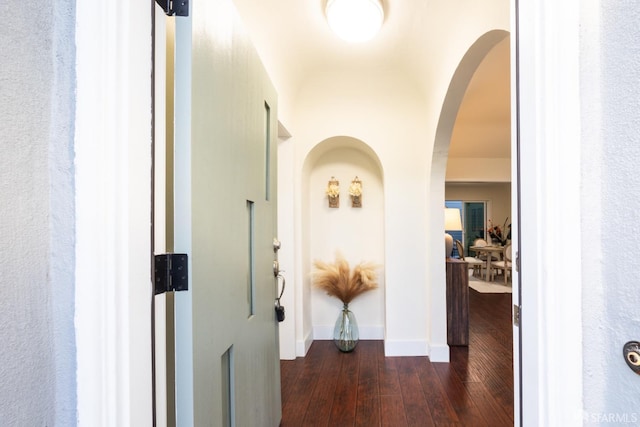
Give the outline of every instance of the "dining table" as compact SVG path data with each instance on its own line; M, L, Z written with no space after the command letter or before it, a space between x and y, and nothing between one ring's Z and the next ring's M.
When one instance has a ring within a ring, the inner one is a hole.
M496 245L487 245L485 246L470 246L468 250L476 252L476 257L480 257L482 255L486 255L485 277L485 281L490 282L490 267L493 257L495 256L500 260L504 250L504 246Z

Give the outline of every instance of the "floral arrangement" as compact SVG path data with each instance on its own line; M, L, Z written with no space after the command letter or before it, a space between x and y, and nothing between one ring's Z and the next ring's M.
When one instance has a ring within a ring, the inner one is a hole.
M336 254L335 262L331 263L316 260L314 263L315 270L313 274L313 285L323 290L329 295L338 298L343 304L347 305L356 297L363 293L378 288L376 271L377 265L372 263L364 262L357 265L351 270L348 262L340 254Z
M351 182L351 184L349 188L349 193L352 197L353 196L357 197L362 195L362 184L360 180L359 181L357 177Z
M340 191L339 182L332 177L332 178L331 182L330 180L325 192L330 198L334 198L339 196Z
M502 227L498 225L494 225L490 219L488 222L488 227L487 232L490 239L499 241L501 245L506 245L507 241L511 239L511 223L507 224L508 222L508 217L507 217Z

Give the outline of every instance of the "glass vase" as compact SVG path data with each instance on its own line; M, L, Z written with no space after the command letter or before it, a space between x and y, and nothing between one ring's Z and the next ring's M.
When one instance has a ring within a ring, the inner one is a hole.
M359 339L359 333L357 323L354 315L348 308L348 304L344 304L343 308L336 322L334 330L334 342L340 351L345 352L349 352L353 351L357 344Z

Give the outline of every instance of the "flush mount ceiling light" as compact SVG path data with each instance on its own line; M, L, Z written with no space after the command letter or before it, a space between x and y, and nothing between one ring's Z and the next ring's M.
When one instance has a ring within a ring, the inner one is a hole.
M341 38L349 42L363 42L369 40L375 36L381 27L384 17L382 5L380 0L328 0L325 11L330 28Z

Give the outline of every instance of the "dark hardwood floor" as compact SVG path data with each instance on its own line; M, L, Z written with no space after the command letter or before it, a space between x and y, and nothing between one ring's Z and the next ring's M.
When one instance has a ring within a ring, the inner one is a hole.
M320 426L340 427L345 426L485 426L496 427L513 425L513 388L511 306L511 294L482 294L470 289L470 347L451 347L451 363L431 363L428 357L384 357L383 341L360 341L353 353L340 353L331 341L315 341L305 358L281 362L283 415L281 427Z

